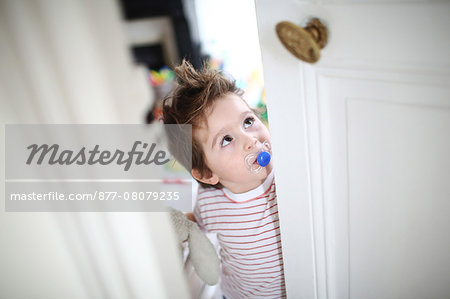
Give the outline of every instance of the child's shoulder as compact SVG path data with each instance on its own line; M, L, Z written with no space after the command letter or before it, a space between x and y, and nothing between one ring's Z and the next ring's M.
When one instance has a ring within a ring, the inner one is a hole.
M225 195L222 189L220 189L212 187L208 188L201 186L199 186L197 193L197 200L204 200L209 199L214 197L215 198L222 196L226 196Z

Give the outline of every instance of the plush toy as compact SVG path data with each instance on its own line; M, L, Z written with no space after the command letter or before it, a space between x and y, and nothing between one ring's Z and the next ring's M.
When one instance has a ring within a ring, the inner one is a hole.
M214 285L218 283L220 268L220 261L213 245L207 237L200 229L197 224L187 219L184 213L174 209L170 208L170 215L177 237L179 243L188 242L189 253L189 257L197 274L203 281L209 285Z

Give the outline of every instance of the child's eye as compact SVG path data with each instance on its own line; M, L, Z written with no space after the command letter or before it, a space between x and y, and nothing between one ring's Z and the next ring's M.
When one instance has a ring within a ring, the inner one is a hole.
M221 146L224 147L228 145L233 139L231 136L228 135L226 136L222 139Z
M244 124L244 128L247 128L251 126L255 121L256 120L252 117L249 117L245 119Z

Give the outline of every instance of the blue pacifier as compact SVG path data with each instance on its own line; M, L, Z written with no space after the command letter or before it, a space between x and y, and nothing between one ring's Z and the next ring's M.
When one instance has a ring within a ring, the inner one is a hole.
M257 162L261 167L265 167L266 166L270 163L271 157L270 153L266 151L263 151L259 153L257 157Z
M248 165L248 170L253 173L258 173L262 168L267 166L270 163L271 159L271 147L268 141L264 141L263 144L262 148L259 152L255 154L251 154L247 155L246 159L247 167Z

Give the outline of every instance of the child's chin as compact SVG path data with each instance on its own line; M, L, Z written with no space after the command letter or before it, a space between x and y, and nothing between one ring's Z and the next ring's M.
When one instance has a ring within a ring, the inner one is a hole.
M261 168L261 172L263 172L267 175L265 176L269 175L273 167L272 163L269 163L267 166L262 169Z

